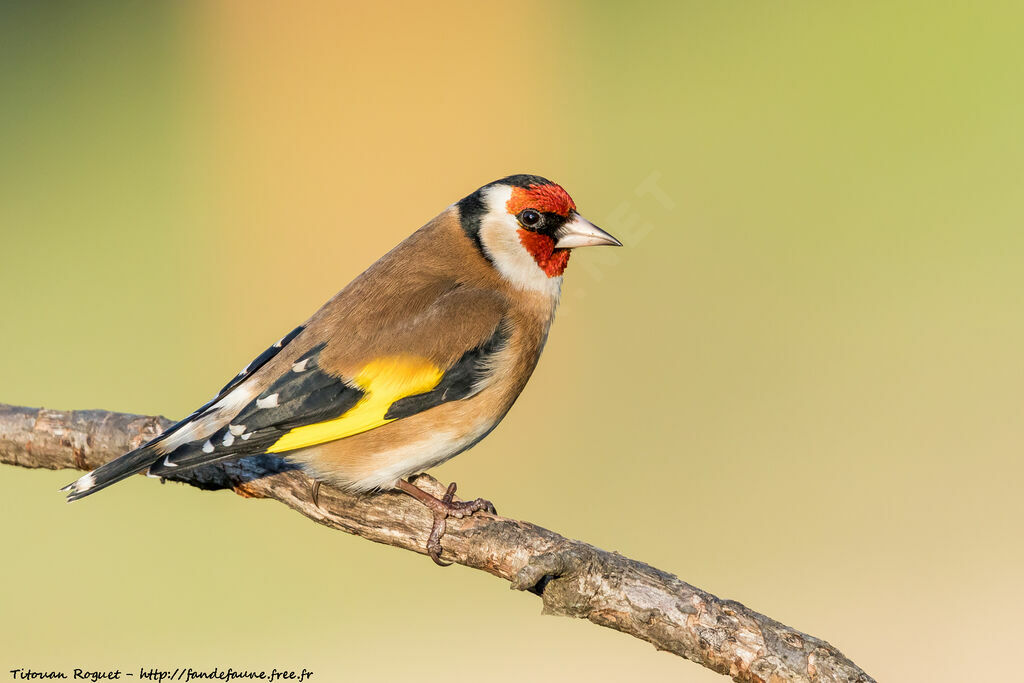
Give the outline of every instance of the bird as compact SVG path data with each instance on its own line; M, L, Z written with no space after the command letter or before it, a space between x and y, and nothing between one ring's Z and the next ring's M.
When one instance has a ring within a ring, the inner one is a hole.
M454 501L454 482L440 499L406 479L466 451L488 435L510 410L537 366L559 301L564 274L572 249L601 245L623 246L619 240L582 217L570 195L559 185L538 175L518 174L488 183L445 209L366 269L304 322L256 357L204 405L142 446L95 469L63 488L71 503L138 473L163 478L216 462L259 454L274 454L300 466L313 479L312 498L315 505L321 483L352 492L404 491L425 505L434 516L426 553L440 565L446 518L496 511L488 500Z

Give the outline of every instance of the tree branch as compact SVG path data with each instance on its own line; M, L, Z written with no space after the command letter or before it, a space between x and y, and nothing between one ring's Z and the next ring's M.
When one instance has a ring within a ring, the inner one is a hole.
M827 642L799 632L738 603L720 599L652 566L562 536L527 522L479 513L461 520L449 519L443 542L445 559L509 580L513 589L530 591L542 597L544 613L578 617L631 635L739 681L869 682L874 680ZM229 489L244 497L273 498L322 525L423 554L432 519L424 507L405 494L353 495L324 485L319 494L320 509L310 501L311 480L281 459L271 456L259 456L207 466L172 478L206 490ZM96 411L59 411L0 405L0 462L24 467L92 469L151 439L172 423L164 418ZM422 474L416 484L440 496L444 489L436 480Z

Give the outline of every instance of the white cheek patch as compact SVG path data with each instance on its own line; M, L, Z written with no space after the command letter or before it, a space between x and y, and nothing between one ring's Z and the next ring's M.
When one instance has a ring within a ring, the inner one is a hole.
M479 236L484 250L500 273L515 286L521 289L542 292L554 298L558 298L562 277L549 277L522 244L518 234L519 224L515 217L510 215L505 207L512 195L512 188L507 186L498 186L484 193L488 211L481 221Z

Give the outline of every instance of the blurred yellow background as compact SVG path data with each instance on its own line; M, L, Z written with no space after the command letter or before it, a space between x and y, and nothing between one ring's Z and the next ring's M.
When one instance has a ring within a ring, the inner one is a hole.
M835 644L878 680L1002 680L979 669L1019 649L1024 402L1024 202L1024 46L1018 37L1024 9L1013 3L550 3L525 0L514 3L5 3L0 6L0 339L0 402L183 416L401 238L477 186L512 172L539 173L565 185L585 215L626 242L623 250L583 250L569 264L561 312L535 377L501 427L478 447L433 472L468 496L488 496L501 511L656 565ZM319 682L411 677L421 680L724 680L617 632L539 614L540 602L476 571L434 568L428 559L319 528L280 506L136 479L70 507L55 490L75 475L4 467L0 469L0 669L192 667L312 668Z

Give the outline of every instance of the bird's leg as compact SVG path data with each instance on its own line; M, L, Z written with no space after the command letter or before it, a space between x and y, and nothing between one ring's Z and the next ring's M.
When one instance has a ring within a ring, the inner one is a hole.
M480 511L485 511L491 514L497 514L492 502L479 498L472 501L453 501L457 485L453 481L448 487L444 496L440 499L421 489L410 482L400 479L397 484L397 488L417 499L433 513L433 526L427 542L427 552L434 562L441 566L447 566L452 563L442 561L440 557L442 550L440 541L446 530L446 521L449 516L458 518L462 518Z

